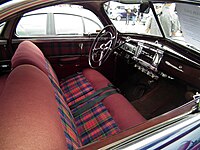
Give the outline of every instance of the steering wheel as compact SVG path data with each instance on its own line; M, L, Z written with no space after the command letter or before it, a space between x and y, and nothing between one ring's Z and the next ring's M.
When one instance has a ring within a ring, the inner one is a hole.
M89 64L91 68L96 68L101 66L108 58L113 51L113 47L114 48L117 41L117 32L116 28L112 25L107 25L102 29L96 37L92 44L92 45L89 52Z

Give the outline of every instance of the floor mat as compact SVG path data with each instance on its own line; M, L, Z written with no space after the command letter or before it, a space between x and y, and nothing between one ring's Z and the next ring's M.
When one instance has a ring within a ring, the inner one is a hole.
M175 108L185 103L186 102L185 98L186 88L185 86L179 83L174 80L166 79L159 79L161 80L155 82L150 78L149 78L144 75L140 75L138 79L138 77L131 76L125 79L128 79L120 85L122 93L132 104L146 119L150 119L154 117L158 116Z
M159 82L156 87L155 87L141 98L137 100L131 101L131 102L138 111L142 114L143 114L146 119L149 119L155 117L173 109L185 103L185 87L174 83L170 83L165 81L159 81Z

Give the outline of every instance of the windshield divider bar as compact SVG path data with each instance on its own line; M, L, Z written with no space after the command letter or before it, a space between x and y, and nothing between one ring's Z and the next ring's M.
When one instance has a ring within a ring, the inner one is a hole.
M164 39L165 37L164 31L159 20L158 15L157 15L155 10L154 7L153 3L150 1L149 0L149 5L151 9L152 7L152 11L155 18L158 26L163 37Z

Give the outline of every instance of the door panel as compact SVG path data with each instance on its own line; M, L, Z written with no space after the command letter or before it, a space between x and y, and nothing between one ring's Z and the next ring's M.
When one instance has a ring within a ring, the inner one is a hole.
M57 38L45 40L37 39L28 39L35 43L42 51L45 56L49 61L56 73L59 79L65 78L66 77L77 72L79 72L84 68L88 67L88 55L90 47L94 38L89 38L81 37L83 38L78 37L80 38L67 38L65 39ZM12 49L15 51L18 45L21 41L24 41L21 39L19 40L13 40Z
M7 46L9 46L7 44L7 40L0 40L0 59L1 61L8 60L10 59L11 55L9 50Z
M70 7L67 5L54 5L53 7L51 6L32 11L24 14L18 18L13 26L12 35L12 48L13 54L16 49L19 43L24 40L29 40L36 44L42 51L45 56L51 64L57 75L59 79L61 79L67 76L80 71L84 68L88 66L88 53L91 45L94 39L94 36L98 34L98 31L102 29L103 25L97 16L90 10L81 6L77 5L70 5Z
M4 74L6 74L10 72L11 70L11 61L10 63L11 54L8 47L7 40L0 40L0 76Z

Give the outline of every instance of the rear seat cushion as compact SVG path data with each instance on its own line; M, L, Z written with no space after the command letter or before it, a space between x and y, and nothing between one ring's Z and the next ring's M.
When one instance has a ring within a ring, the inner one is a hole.
M58 150L66 149L66 143L60 118L58 114L56 101L52 86L48 78L42 71L37 68L33 66L27 65L23 65L14 69L9 76L6 82L5 87L0 99L0 138L0 145L1 149L23 149L25 150L30 149L41 150L60 149Z

